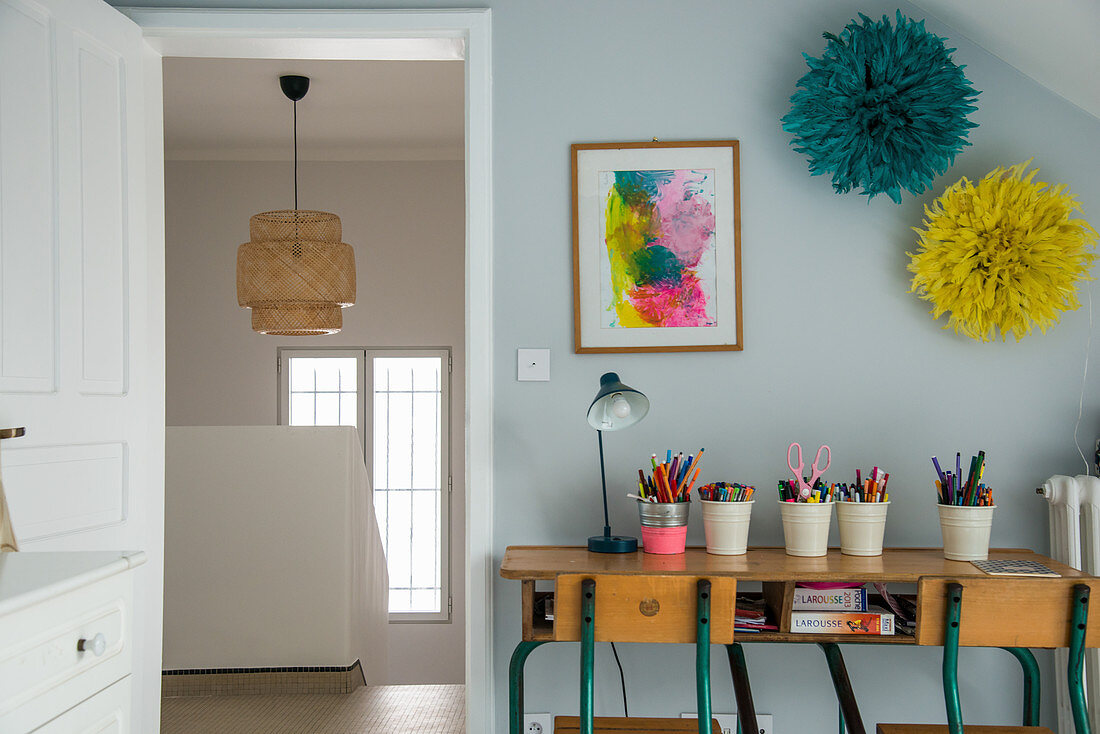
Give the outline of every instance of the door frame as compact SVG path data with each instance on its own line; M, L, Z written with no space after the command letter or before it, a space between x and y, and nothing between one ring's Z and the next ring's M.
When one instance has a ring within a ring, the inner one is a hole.
M425 39L421 58L437 58L448 47L465 52L465 164L466 208L465 296L466 454L465 513L466 538L465 569L466 731L491 732L495 727L492 663L493 497L493 411L491 85L491 11L487 9L439 10L359 10L337 11L118 8L142 28L147 46L146 90L150 104L147 120L151 181L150 194L155 200L163 180L163 120L159 104L162 98L161 57L193 57L367 60L392 57L392 39ZM150 236L163 238L164 208L155 204L150 207Z

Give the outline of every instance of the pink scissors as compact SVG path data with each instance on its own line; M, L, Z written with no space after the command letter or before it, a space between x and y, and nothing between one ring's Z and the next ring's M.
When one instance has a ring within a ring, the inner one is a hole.
M810 498L813 486L819 478L828 468L831 461L831 450L826 444L819 447L812 466L812 473L808 484L803 475L804 464L801 445L796 442L787 447L787 465L794 475L799 489L799 497L803 500ZM791 448L797 448L797 469L791 462ZM822 451L826 452L826 462L823 468L818 467Z

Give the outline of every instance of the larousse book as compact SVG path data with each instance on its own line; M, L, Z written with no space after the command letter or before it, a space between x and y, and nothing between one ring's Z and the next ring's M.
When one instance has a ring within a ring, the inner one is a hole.
M874 635L891 635L895 633L894 617L893 613L872 611L868 612L832 612L810 611L792 611L791 616L791 633Z
M817 589L796 587L794 591L793 602L793 609L801 611L852 611L861 612L867 610L867 591L865 587L822 590Z

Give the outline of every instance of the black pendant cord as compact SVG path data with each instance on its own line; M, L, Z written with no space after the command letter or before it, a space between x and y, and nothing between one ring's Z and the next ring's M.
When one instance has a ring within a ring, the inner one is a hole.
M297 119L296 110L297 100L293 101L293 135L294 161L293 165L294 169L294 210L298 211L298 155L297 132Z

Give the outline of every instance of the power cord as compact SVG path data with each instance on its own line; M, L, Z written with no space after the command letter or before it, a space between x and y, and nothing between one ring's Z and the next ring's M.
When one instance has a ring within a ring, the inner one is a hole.
M613 654L620 673L624 707L624 716L629 718L625 680L625 675L614 642L610 643Z

